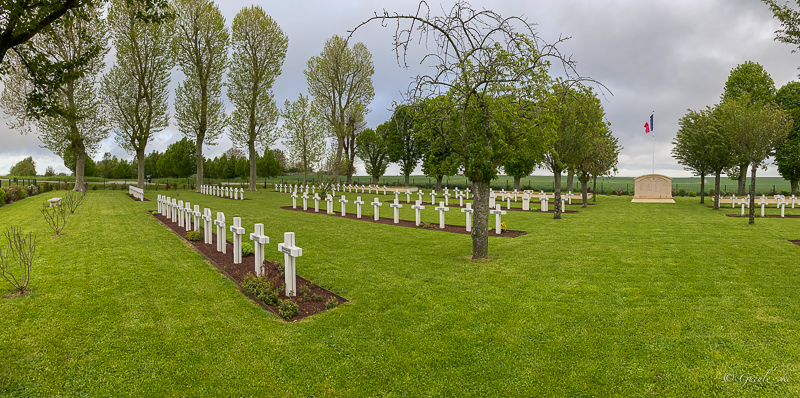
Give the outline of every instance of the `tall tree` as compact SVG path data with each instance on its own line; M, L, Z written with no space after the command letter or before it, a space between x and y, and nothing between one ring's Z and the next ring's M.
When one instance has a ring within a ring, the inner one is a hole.
M585 99L582 104L582 112L585 116L585 124L586 145L579 153L573 166L573 170L581 185L582 208L586 208L588 204L588 182L594 176L615 172L619 151L618 139L612 135L610 124L605 119L605 112L599 99L591 90L587 90ZM571 181L567 185L571 187Z
M792 117L793 122L791 131L786 141L779 146L775 152L775 161L778 167L778 171L783 178L790 181L792 196L797 194L798 181L800 181L800 82L789 82L778 90L776 97L776 103Z
M288 38L274 19L265 13L261 7L253 5L242 9L234 18L232 29L232 38L233 54L230 69L227 95L235 107L230 119L229 135L235 146L248 149L250 179L248 189L255 190L257 173L257 151L271 146L277 138L275 128L279 113L273 97L272 88L275 80L280 74L288 46Z
M169 145L163 155L158 158L157 163L157 167L159 174L165 177L172 177L185 178L191 176L195 169L195 155L196 147L193 142L187 136L180 140Z
M266 178L279 176L280 172L280 165L275 157L274 150L265 149L263 156L258 159L258 176Z
M102 9L98 7L93 9L85 8L71 10L62 17L60 22L45 29L26 44L29 49L35 49L39 60L55 64L81 64L74 72L80 76L69 80L52 92L48 100L52 106L50 111L37 116L30 114L28 99L33 95L37 84L36 77L29 73L25 60L15 53L7 59L7 77L4 81L4 92L0 101L6 113L13 117L10 127L20 129L22 133L28 133L34 124L45 147L63 158L68 151L76 157L75 175L76 179L74 190L85 191L84 170L87 157L96 151L100 141L106 138L108 134L101 102L97 94L99 75L104 67L103 57L109 51L103 45L107 40L107 25L101 17Z
M565 73L573 79L573 64L559 55L556 45L547 45L535 34L533 25L520 18L506 18L490 10L477 10L464 2L458 2L442 16L432 15L425 2L421 2L416 14L390 14L386 12L369 19L358 26L374 21L397 22L394 38L394 44L399 60L405 60L409 46L415 41L434 43L433 50L422 59L423 63L430 62L432 73L416 78L409 95L412 102L445 94L453 105L445 116L449 119L452 115L458 123L457 129L448 129L446 140L451 147L465 176L473 185L475 210L472 237L472 258L479 259L488 257L488 205L489 183L497 174L497 169L513 150L534 150L550 140L538 135L544 130L530 127L540 122L539 115L543 112L550 79L548 75L549 58L563 63Z
M27 157L15 164L10 170L9 174L15 176L36 176L35 163L32 157Z
M224 18L219 9L211 0L176 0L176 32L175 41L177 64L187 78L176 89L175 109L177 122L180 130L185 136L193 139L195 144L195 157L197 189L199 193L204 180L203 157L203 145L214 145L214 141L222 135L226 119L224 108L221 98L222 77L227 64L227 52L229 37Z
M174 26L173 20L149 22L138 19L137 15L146 11L141 5L125 0L112 0L108 15L111 31L111 36L116 49L117 62L105 77L102 86L102 92L109 110L108 115L115 134L116 141L123 149L135 155L137 163L138 187L144 189L144 180L145 150L148 143L153 139L153 135L169 125L168 101L170 76L169 72L173 64L173 54L171 45Z
M748 94L751 101L762 103L773 103L776 92L773 79L760 64L751 61L747 61L732 70L726 82L722 97L722 101L739 98L745 94ZM736 167L729 169L729 175L737 175L739 183L737 194L741 196L745 195L748 164L746 159L740 158L736 163Z
M334 174L329 181L337 181L339 173L348 175L347 183L351 183L355 151L355 140L357 135L364 126L363 121L368 111L368 107L374 96L372 77L374 70L371 53L362 42L349 47L345 38L335 35L326 41L323 51L309 60L305 72L309 92L321 114L328 124L336 141L335 163Z
M380 179L385 173L389 163L387 140L388 131L392 128L391 122L384 122L375 129L366 129L357 137L357 147L356 154L364 163L367 174L373 178L372 184L377 186Z
M759 166L766 166L765 161L773 150L787 137L791 128L791 119L785 111L771 103L763 103L751 100L749 93L745 93L739 97L722 102L719 107L719 113L715 119L719 128L728 132L734 155L737 159L746 159L748 164L752 165L751 174L749 224L754 224L756 171Z
M391 128L386 132L388 133L387 142L390 162L397 163L404 177L404 186L409 186L410 175L415 169L423 155L424 149L421 143L421 136L415 133L415 121L413 115L414 110L410 107L401 105L396 107L391 120Z
M701 204L704 203L705 189L705 177L713 173L713 166L711 154L708 150L709 146L714 144L708 141L716 136L709 133L713 126L713 120L711 112L687 110L687 114L682 117L679 121L679 129L673 142L672 156L687 170L700 177L701 181Z
M326 145L325 139L326 137L325 124L314 104L307 97L300 94L296 102L285 101L285 108L282 114L284 120L281 136L285 139L284 143L287 147L289 155L293 162L298 163L302 169L305 185L307 177L307 173L312 170L313 166L320 161Z

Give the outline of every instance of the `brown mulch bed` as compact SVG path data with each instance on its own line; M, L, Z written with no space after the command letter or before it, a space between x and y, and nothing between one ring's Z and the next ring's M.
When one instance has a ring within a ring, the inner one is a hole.
M134 196L130 194L126 194L126 196L127 196L135 201L140 201L139 199L134 197ZM150 201L150 200L146 198L145 197L143 201Z
M505 207L506 203L504 202L496 202L504 206L503 207L502 210L509 211L519 211L521 212L526 211L519 207L515 207L509 208ZM452 208L465 208L466 206L459 205L454 203L445 206ZM432 204L429 202L421 202L422 205L429 206L438 206L439 203ZM404 205L413 205L417 202L406 203L405 201L400 201L398 202ZM531 205L531 210L527 211L539 211L537 210L533 210L534 205L539 206L538 202L534 204L532 200ZM562 213L576 213L579 211L565 211ZM384 203L394 203L393 199L392 200L384 201ZM516 202L521 203L522 202Z
M572 210L562 210L561 213L564 214L573 214L578 213L578 211ZM554 210L549 210L545 212L544 212L540 210L532 210L532 212L545 213L554 213Z
M441 231L459 234L471 235L471 232L467 232L465 226L445 224L445 229L440 229L438 223L435 224L435 228L427 228L420 226L416 226L415 221L399 220L399 223L395 224L393 217L382 217L376 222L373 217L362 214L362 218L357 218L357 213L348 213L343 218L341 212L335 212L328 214L326 210L320 208L319 213L315 213L313 206L304 211L301 205L294 209L290 206L285 206L280 209L330 216L375 223L435 231ZM504 237L513 238L527 234L527 231L507 230L500 235L495 234L493 228L488 235L491 237Z
M790 240L788 241L796 245L800 246L800 240Z
M755 215L755 218L800 218L800 215L786 215L782 217L779 215L765 215L764 217L760 216L760 211L759 213ZM749 213L748 215L747 213L743 216L739 214L726 214L727 217L745 218L749 218Z
M254 255L243 256L241 264L233 264L233 245L230 241L226 242L226 255L216 251L216 234L212 233L212 244L206 244L202 241L192 242L185 239L186 232L184 228L162 215L153 215L151 210L150 215L155 218L174 232L201 254L223 274L236 283L242 293L267 310L278 315L277 306L268 305L241 287L242 281L249 275L253 275L255 267L254 260ZM314 295L324 296L322 301L298 301L299 296L293 298L299 309L298 314L287 320L291 322L299 320L326 310L326 303L330 298L335 298L339 305L348 301L344 298L313 283L298 275L296 280L296 284L299 292L305 286L310 288L309 296ZM266 277L272 282L273 286L279 286L281 291L279 298L283 300L288 298L285 294L285 286L284 277L275 263L265 260Z

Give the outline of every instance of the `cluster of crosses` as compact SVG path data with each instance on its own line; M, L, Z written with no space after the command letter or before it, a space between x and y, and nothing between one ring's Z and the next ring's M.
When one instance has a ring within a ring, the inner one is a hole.
M774 197L776 208L781 208L781 218L785 217L785 207L790 204L788 203L784 195L775 195ZM741 215L745 216L745 208L749 208L749 194L744 197L739 199L739 203L741 210ZM765 217L765 208L768 204L768 198L763 194L757 204L761 206L761 217ZM731 207L736 209L736 196L732 194L731 201ZM791 209L795 208L796 195L791 195Z
M201 185L201 193L203 194L234 199L237 200L243 200L244 190L243 188L225 187L209 185Z
M213 245L212 222L212 211L205 207L202 214L198 204L192 208L191 203L162 195L158 195L158 212L188 231L199 231L202 218L204 233L204 243ZM302 256L302 248L295 246L295 232L285 232L283 243L278 244L278 251L284 253L286 296L291 297L296 295L296 258ZM265 276L264 260L265 256L264 248L269 242L269 237L264 234L264 225L258 222L254 227L254 232L249 234L249 239L254 242L254 270L257 277ZM245 228L241 227L241 217L233 217L233 225L229 227L233 235L233 256L235 265L242 263L242 236L246 234ZM217 212L217 216L213 223L216 227L216 251L226 254L227 244L226 218L222 212Z

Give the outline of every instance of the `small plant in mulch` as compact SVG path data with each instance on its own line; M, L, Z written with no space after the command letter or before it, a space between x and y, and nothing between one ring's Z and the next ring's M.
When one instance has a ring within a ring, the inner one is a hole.
M326 301L325 305L326 309L330 309L334 308L338 306L338 300L334 297L332 297Z
M308 301L315 302L320 302L324 300L324 296L317 294L313 294L308 297L307 298Z
M241 246L242 252L242 256L247 256L253 254L254 254L254 248L253 243L247 242L242 242Z
M285 266L283 260L278 260L274 262L276 268L281 276L284 276L285 272Z
M284 299L286 300L281 300L278 306L278 311L280 316L285 319L288 319L296 315L299 311L299 307L295 302L290 299ZM332 299L335 300L335 298Z
M204 233L201 228L200 230L194 231L189 231L185 236L186 239L190 241L195 242L200 241L204 239Z
M419 228L430 229L434 229L438 228L438 225L434 224L435 223L424 222L420 222Z
M507 228L507 226L505 222L501 222L501 232L506 232Z
M241 285L246 290L268 305L276 305L279 301L279 294L282 288L273 286L272 282L265 277L258 278L250 274L243 281Z

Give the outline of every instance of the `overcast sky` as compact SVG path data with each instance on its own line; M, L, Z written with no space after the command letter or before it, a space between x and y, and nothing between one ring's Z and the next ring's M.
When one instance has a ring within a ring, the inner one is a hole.
M602 83L612 92L602 99L608 120L623 149L619 161L619 176L637 176L651 172L653 153L652 134L646 135L642 126L655 110L655 172L675 177L690 175L670 156L678 119L689 109L699 109L718 102L729 73L737 65L749 60L760 63L770 73L778 88L797 78L800 54L791 54L792 46L773 41L778 24L767 7L759 0L566 0L554 1L532 0L506 0L502 1L473 1L473 6L491 9L505 16L523 16L537 25L538 33L546 42L553 42L561 35L572 37L560 47L578 62L578 72ZM259 3L280 25L289 38L289 46L282 73L274 85L275 99L281 107L286 99L295 100L299 93L308 93L303 71L309 58L320 53L326 40L334 34L345 35L361 21L384 8L391 12L414 12L418 1L299 0ZM391 45L393 29L380 27L377 23L355 33L354 39L363 42L373 54L375 69L373 80L376 94L366 121L371 128L390 118L391 101L399 101L411 78L423 69L414 65L409 70L398 67ZM0 174L5 174L17 161L32 155L40 174L49 166L68 172L58 156L43 148L35 134L22 136L2 123L0 127ZM169 144L181 138L173 119L173 125L156 135L146 151L164 151ZM251 0L228 0L219 4L228 26L240 8L253 4ZM121 150L110 137L92 157L98 161L105 151L127 159L134 157ZM232 146L225 136L216 145L203 149L206 157L215 157ZM182 75L174 71L170 101L174 100L174 89ZM430 3L433 8L450 8L452 3ZM424 49L417 48L408 62L416 61ZM762 175L777 176L776 166L771 166ZM390 166L387 175L399 175L397 166ZM110 56L107 62L110 66L115 60ZM365 174L361 165L358 174ZM546 174L539 169L534 174Z

